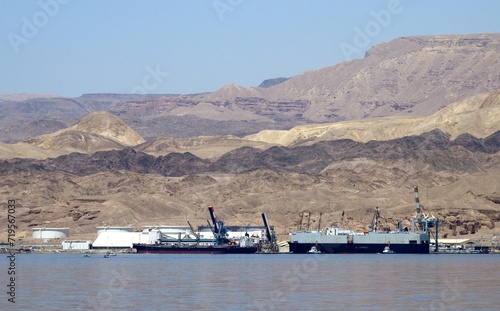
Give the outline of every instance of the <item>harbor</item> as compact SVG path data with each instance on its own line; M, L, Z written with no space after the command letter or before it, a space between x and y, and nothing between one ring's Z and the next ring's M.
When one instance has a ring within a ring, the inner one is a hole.
M15 247L0 246L1 252L38 253L70 253L115 255L119 253L188 254L253 254L257 253L284 254L338 254L342 253L391 254L500 254L499 235L473 237L439 238L439 220L423 208L420 202L418 186L414 186L415 204L415 213L412 219L410 228L403 226L402 221L397 221L396 230L390 232L379 230L380 209L376 207L369 229L361 232L342 228L344 211L339 226L321 227L321 214L317 230L302 230L300 226L297 231L289 232L289 240L278 240L278 235L268 221L266 213L261 213L263 226L252 225L244 226L227 226L217 217L213 206L207 206L210 217L206 226L198 226L196 230L188 220L188 226L173 226L165 225L145 226L139 231L132 227L97 226L97 237L94 241L88 240L68 240L70 228L33 228L33 240L43 240L41 244L30 244L30 240L23 241Z

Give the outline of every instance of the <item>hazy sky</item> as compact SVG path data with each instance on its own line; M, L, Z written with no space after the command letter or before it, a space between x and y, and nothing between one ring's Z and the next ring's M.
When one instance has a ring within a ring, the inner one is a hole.
M362 58L367 49L381 42L386 42L401 36L500 32L500 1L418 1L376 0L357 1L223 0L135 1L121 0L109 1L50 0L28 1L0 0L0 94L21 93L39 93L78 96L85 93L191 93L213 91L228 83L235 83L246 87L258 85L267 78L295 76L309 70L330 66L350 58Z

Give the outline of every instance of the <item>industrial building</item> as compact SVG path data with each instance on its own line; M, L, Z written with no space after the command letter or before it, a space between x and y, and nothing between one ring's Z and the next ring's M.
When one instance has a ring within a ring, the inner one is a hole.
M88 250L92 248L92 241L72 240L66 240L62 242L62 246L63 250L79 250L77 251L84 250Z

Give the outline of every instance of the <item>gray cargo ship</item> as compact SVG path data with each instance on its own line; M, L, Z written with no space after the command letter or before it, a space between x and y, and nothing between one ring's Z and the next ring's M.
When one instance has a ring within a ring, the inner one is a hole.
M292 233L291 240L289 243L290 252L295 253L401 253L426 254L430 252L430 228L435 228L435 232L436 246L437 242L438 219L432 216L426 215L419 201L418 186L414 187L416 207L416 213L413 219L411 229L401 227L401 221L398 222L397 230L393 232L381 232L377 231L378 219L380 215L378 208L376 209L373 222L369 231L360 232L334 227L327 228L319 231L300 231Z

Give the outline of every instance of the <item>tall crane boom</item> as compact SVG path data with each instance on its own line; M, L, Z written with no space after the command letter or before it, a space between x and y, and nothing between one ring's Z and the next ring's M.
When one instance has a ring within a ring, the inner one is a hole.
M276 233L272 230L270 226L267 218L266 213L262 213L262 217L266 231L266 235L268 242L265 242L261 244L261 251L264 252L270 252L275 253L279 252L279 247L277 243Z
M209 206L208 208L214 227L214 231L213 229L215 240L216 240L218 244L222 244L226 242L227 242L227 237L226 239L227 231L224 227L224 225L223 221L217 219L213 206Z
M214 226L214 232L218 234L219 232L220 234L220 229L219 227L218 220L215 214L214 207L212 206L210 206L208 207L209 211L212 221L212 222Z
M269 242L272 243L274 242L273 239L270 227L268 222L267 217L265 213L262 213L262 217L266 230L266 236Z

